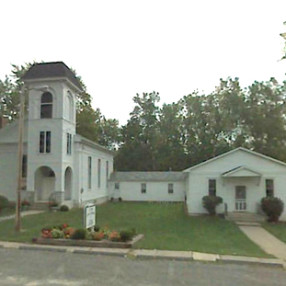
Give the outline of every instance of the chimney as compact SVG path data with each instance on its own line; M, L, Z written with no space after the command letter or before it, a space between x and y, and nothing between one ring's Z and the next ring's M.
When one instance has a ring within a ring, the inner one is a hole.
M9 120L8 121L8 117L2 116L0 116L0 129L4 128L7 124Z

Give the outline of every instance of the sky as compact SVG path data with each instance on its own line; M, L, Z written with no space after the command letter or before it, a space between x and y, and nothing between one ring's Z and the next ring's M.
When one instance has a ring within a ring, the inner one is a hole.
M212 92L219 83L219 78L238 77L243 88L251 84L256 80L265 81L272 77L281 82L285 80L286 61L281 61L284 43L279 34L286 31L286 0L195 0L119 0L52 0L46 1L30 0L1 1L0 18L1 39L0 58L0 79L11 72L11 64L20 65L34 61L38 62L63 61L80 75L93 99L92 104L94 108L99 108L105 117L118 119L121 124L125 124L134 106L133 97L138 93L155 91L160 93L161 104L175 102L196 90L203 94Z

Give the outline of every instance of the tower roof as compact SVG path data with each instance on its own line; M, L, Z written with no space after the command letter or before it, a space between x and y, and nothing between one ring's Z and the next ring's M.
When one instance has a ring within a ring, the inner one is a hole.
M53 78L64 77L68 79L77 87L82 91L82 87L79 81L76 77L75 75L70 69L64 62L47 62L45 63L36 63L32 65L30 69L26 72L22 78L24 80L36 79Z

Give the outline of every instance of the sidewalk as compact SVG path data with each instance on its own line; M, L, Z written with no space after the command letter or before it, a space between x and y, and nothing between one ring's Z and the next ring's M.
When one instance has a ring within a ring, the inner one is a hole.
M274 256L286 262L286 244L279 240L267 231L261 227L259 226L244 225L240 225L239 228L255 243L262 248L265 252Z
M33 210L29 210L27 211L21 212L21 217L25 217L23 216L38 214L44 212L44 211ZM0 222L6 220L15 218L15 214L8 216L0 217Z

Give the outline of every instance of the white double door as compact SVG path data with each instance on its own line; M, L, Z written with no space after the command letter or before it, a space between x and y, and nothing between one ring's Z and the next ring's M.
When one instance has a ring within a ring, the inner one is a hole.
M247 203L246 200L247 196L246 190L246 186L242 185L237 185L239 186L235 186L235 210L238 211L246 211L247 207Z

